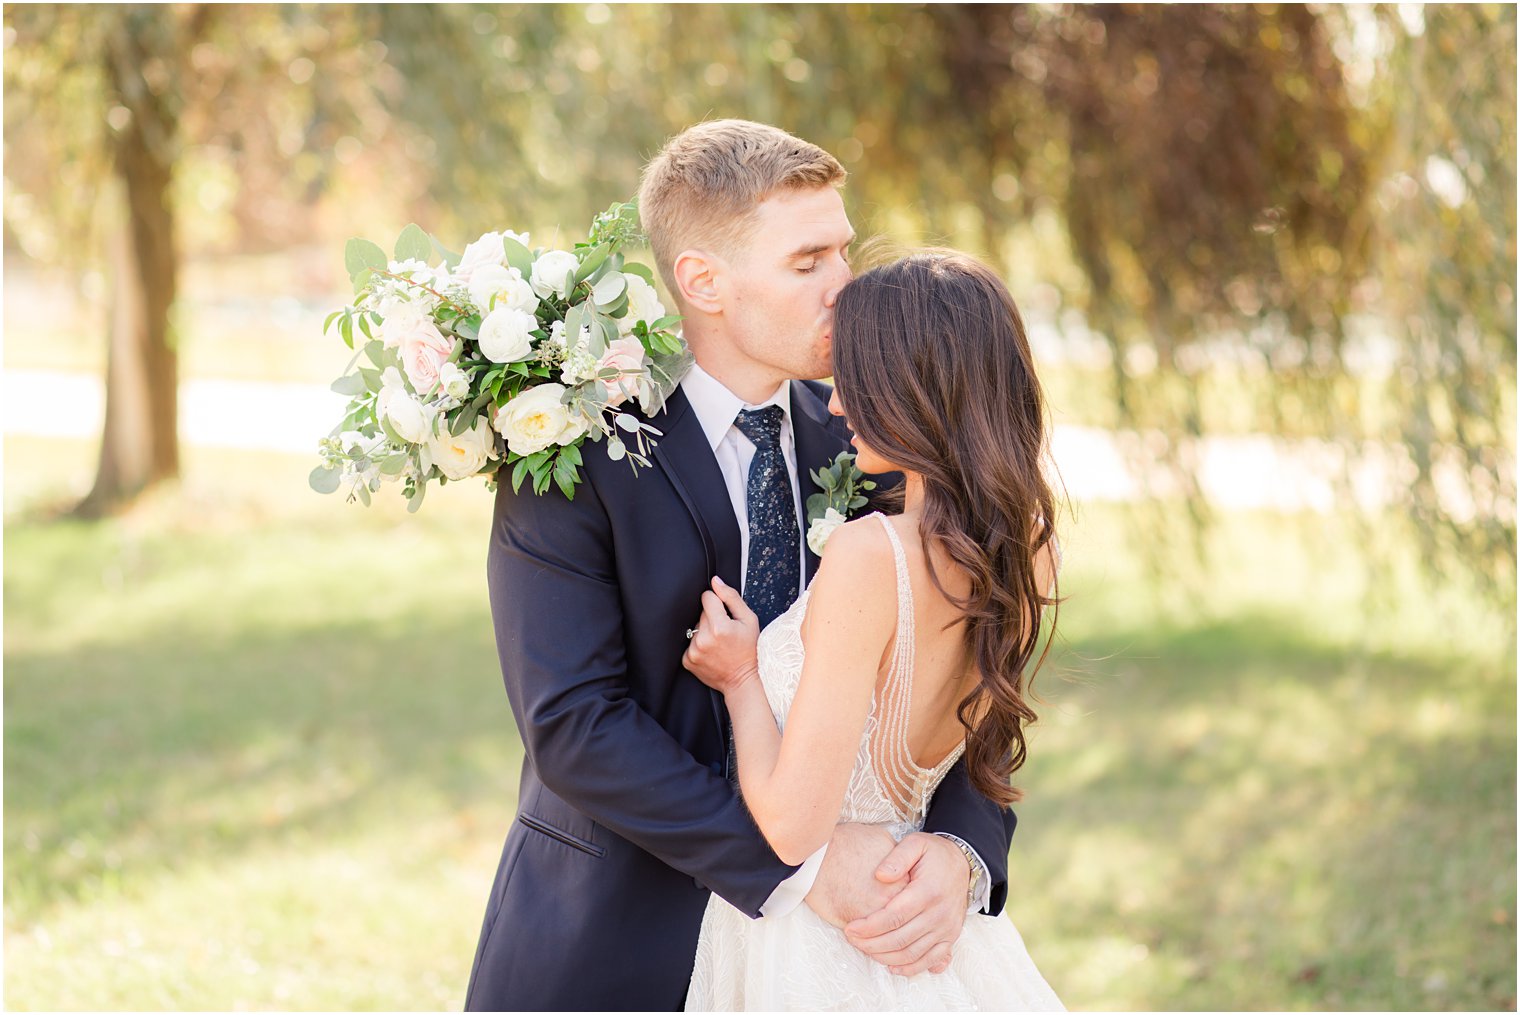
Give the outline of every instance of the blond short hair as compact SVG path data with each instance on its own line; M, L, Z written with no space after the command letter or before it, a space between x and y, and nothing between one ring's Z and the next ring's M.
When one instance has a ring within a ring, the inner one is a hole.
M744 120L727 119L698 123L671 139L644 169L639 194L640 216L662 279L676 302L682 301L673 274L673 261L682 251L696 247L729 253L748 239L759 204L775 192L843 184L847 173L829 152L773 126Z

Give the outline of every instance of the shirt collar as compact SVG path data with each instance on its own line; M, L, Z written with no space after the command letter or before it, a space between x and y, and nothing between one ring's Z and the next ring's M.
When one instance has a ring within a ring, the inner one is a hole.
M733 393L698 364L693 365L680 383L700 423L711 448L715 450L733 424L739 412L744 409L757 409L772 405L781 406L786 421L790 422L790 382L784 381L772 395L761 403L749 404Z

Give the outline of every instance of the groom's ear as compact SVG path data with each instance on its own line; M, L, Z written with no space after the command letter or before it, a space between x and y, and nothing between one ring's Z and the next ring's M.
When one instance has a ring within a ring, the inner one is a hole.
M690 309L715 315L722 311L718 280L723 266L714 256L700 250L692 249L680 253L673 263L673 274L681 299Z

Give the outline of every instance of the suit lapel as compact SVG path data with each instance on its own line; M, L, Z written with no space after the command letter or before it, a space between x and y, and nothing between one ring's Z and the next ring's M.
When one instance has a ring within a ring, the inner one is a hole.
M690 513L703 542L709 577L716 573L733 588L740 588L740 534L723 476L698 419L682 389L678 387L667 400L664 414L650 421L664 432L653 449L653 455ZM720 692L708 689L714 722L720 731L727 730L726 713ZM731 753L724 777L731 769Z
M716 574L733 587L740 588L740 534L723 476L698 419L682 389L678 388L667 401L665 415L650 421L664 432L653 449L654 457L668 477L690 513L701 535L710 574Z
M834 418L828 413L826 404L807 385L794 380L791 385L792 419L798 477L804 514L802 536L806 543L808 498L821 492L810 473L831 463L840 452L848 449L848 439L833 430ZM820 561L810 548L805 548L806 580L810 582L817 570Z

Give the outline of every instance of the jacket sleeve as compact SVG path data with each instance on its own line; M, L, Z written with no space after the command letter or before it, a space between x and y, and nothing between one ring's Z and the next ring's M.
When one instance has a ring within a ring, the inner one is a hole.
M925 831L950 833L966 841L979 855L986 866L991 889L987 911L992 916L1000 915L1006 901L1008 889L1008 854L1017 819L1012 810L996 803L976 790L970 781L963 757L948 772L932 799L925 823Z
M775 887L797 869L782 863L768 847L729 782L693 757L629 692L641 675L629 671L624 645L624 616L609 519L588 471L573 500L557 495L515 494L504 475L497 494L487 569L493 622L505 686L528 759L546 788L594 821L697 880L754 918Z

